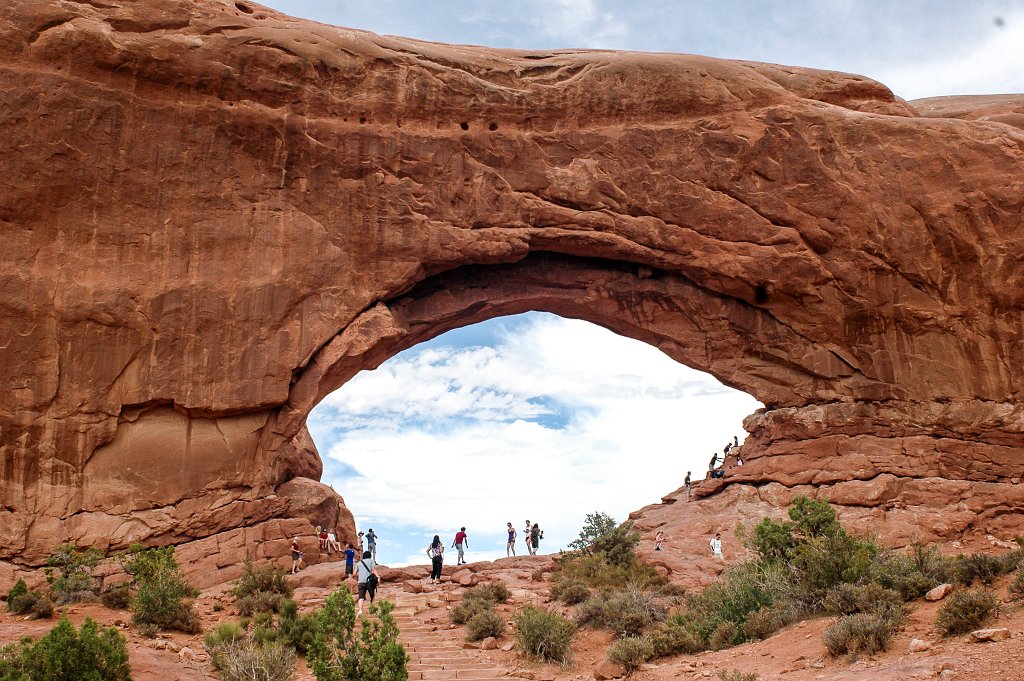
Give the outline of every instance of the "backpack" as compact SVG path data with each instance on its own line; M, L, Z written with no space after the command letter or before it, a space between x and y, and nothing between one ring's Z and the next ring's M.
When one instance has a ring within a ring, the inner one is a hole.
M360 564L370 572L366 581L367 588L372 590L376 589L379 583L379 578L372 572L368 566L366 566L365 561L360 560Z

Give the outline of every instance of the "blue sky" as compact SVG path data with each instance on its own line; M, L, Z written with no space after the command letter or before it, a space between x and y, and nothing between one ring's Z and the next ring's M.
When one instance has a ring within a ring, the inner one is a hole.
M388 563L426 562L423 550L435 531L448 541L461 524L468 527L472 559L504 555L503 525L510 520L519 532L528 517L546 529L542 552L556 551L574 538L586 513L599 510L619 518L677 488L688 468L698 474L732 434L743 438L741 419L759 406L751 397L724 387L711 377L678 364L655 349L583 322L533 312L459 329L402 353L372 372L363 372L328 398L310 415L309 427L325 461L324 480L343 494L363 530L372 527L380 534L381 559ZM530 49L569 47L691 53L855 72L879 80L906 99L952 94L1024 92L1024 1L832 0L787 3L745 0L660 2L595 0L530 0L525 2L388 0L273 0L263 3L282 12L332 24L434 41Z

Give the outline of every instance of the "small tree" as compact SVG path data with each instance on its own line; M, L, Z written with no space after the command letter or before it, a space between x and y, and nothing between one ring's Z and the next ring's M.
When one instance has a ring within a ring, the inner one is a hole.
M199 621L191 603L184 600L197 596L198 592L186 582L174 555L174 546L146 549L138 545L132 545L128 554L121 557L122 564L127 572L132 575L136 592L131 604L133 620L137 625L152 625L161 629L174 629L188 633L199 632Z
M86 618L79 633L68 620L64 619L39 640L34 642L26 636L18 645L7 646L0 651L0 679L16 681L69 681L74 680L103 681L131 681L128 653L124 636L113 627L101 628L90 618Z
M82 549L72 544L63 544L48 558L48 566L45 570L46 577L51 589L51 599L58 604L66 604L95 599L98 589L98 585L92 575L93 571L103 557L103 553L95 547Z
M602 554L609 563L623 566L631 564L635 559L635 550L640 540L640 534L632 530L632 521L618 525L613 518L601 512L587 514L584 525L579 534L579 538L569 544L570 549L585 555L593 555Z
M307 654L307 662L318 681L406 681L408 656L398 640L398 629L392 614L395 605L387 600L370 607L370 614L377 617L376 622L364 619L359 637L354 634L356 617L352 595L343 586L329 596L317 614L316 629Z

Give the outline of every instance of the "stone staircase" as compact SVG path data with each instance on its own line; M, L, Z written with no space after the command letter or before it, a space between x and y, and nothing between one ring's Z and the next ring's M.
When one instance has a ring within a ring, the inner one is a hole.
M461 640L439 634L439 625L426 621L422 615L429 610L446 606L447 600L444 593L424 594L414 594L402 592L388 592L385 597L396 602L394 614L400 633L399 638L410 657L408 668L410 681L447 681L454 680L491 681L506 681L523 677L514 675L503 665L487 658L485 650L463 648Z

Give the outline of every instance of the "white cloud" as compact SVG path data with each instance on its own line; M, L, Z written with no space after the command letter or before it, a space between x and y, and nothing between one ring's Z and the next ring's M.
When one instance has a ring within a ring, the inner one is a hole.
M520 531L527 516L541 524L547 536L541 550L556 551L574 538L587 512L604 511L623 521L628 513L679 487L688 469L700 478L713 451L719 450L732 435L742 435L740 420L761 405L751 397L720 385L711 377L679 364L654 348L582 321L537 314L527 327L487 348L432 348L397 356L374 372L364 372L327 399L311 418L318 426L351 424L355 428L340 433L336 442L321 448L327 458L353 467L364 476L357 481L331 480L364 525L415 528L424 547L435 531L448 541L461 524L468 526L473 551L504 554L504 525L509 520ZM400 554L421 562L415 546Z
M544 0L542 4L535 5L537 10L530 20L533 28L539 33L562 44L566 47L581 47L611 49L625 49L629 41L629 27L627 22L620 19L611 11L603 10L598 7L594 0Z
M909 99L946 95L1017 93L1024 92L1024 11L1002 17L1002 27L993 24L986 39L966 46L951 45L940 57L908 64L899 64L889 68L883 66L873 75L890 87L897 95Z

